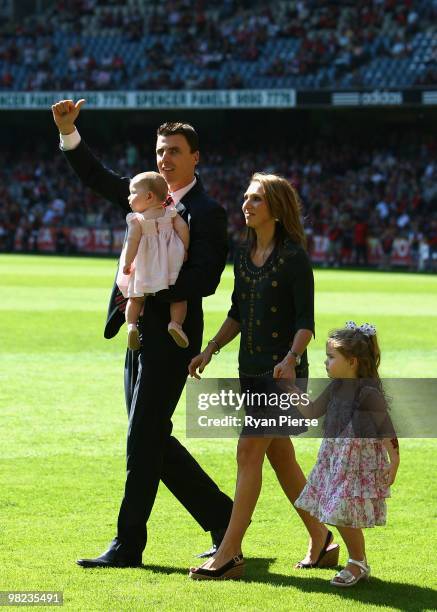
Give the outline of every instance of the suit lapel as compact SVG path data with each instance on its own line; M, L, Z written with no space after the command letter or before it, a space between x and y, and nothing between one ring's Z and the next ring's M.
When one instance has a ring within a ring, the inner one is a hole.
M197 183L188 191L178 203L176 208L181 215L185 212L185 209L188 210L188 213L192 214L196 212L198 198L204 193L203 185L198 175L196 174ZM179 211L178 206L181 205L181 212Z
M182 216L184 215L187 209L182 201L179 201L176 205L175 207L178 213ZM184 197L185 199L185 196Z
M192 216L196 211L196 206L198 198L203 192L203 186L198 175L196 174L197 183L186 193L176 206L176 210L189 225Z

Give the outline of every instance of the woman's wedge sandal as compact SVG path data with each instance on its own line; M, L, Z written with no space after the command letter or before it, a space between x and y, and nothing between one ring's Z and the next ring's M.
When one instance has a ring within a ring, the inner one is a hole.
M245 565L244 560L242 555L237 555L228 562L219 568L215 569L208 569L201 567L191 568L189 574L189 578L196 580L215 580L238 579L244 575Z
M318 559L313 563L303 563L302 561L298 562L295 566L296 569L306 569L321 568L334 567L338 565L339 553L340 548L338 544L335 545L331 544L333 539L333 535L331 531L328 531L324 546L320 552Z
M335 575L333 579L330 582L331 585L343 588L344 587L350 587L355 585L359 580L363 579L367 580L370 576L370 567L366 564L365 560L359 561L349 558L348 563L356 566L360 569L360 573L355 577L348 569L343 569Z

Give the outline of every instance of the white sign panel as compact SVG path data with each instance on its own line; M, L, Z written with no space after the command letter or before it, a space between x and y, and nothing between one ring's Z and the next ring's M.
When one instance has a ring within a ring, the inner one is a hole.
M0 92L0 110L47 110L51 105L60 100L85 98L87 103L87 109L200 109L237 108L288 108L296 106L296 92L292 89L274 89L270 90L242 90L144 91L85 91L73 92L69 91L47 92Z

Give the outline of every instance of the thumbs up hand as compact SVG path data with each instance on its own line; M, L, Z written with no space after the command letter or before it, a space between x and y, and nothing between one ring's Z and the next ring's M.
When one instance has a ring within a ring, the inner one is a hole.
M71 100L63 100L56 103L51 107L54 121L58 128L60 133L65 135L70 134L75 131L75 122L80 112L82 106L85 102L85 99L80 99L75 103Z

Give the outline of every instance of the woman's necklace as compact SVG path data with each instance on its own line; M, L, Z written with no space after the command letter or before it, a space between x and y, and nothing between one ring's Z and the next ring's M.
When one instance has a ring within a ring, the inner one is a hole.
M271 242L263 251L259 251L258 248L255 250L254 257L256 260L261 262L261 265L264 265L269 256L272 252L274 247L274 242Z

